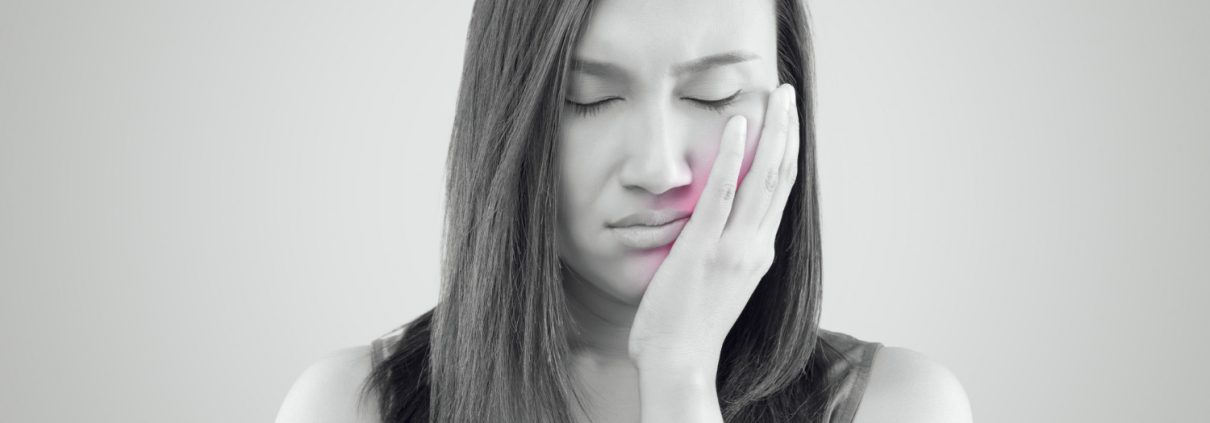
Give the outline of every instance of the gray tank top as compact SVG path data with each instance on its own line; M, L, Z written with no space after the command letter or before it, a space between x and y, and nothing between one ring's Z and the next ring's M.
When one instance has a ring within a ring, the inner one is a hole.
M828 369L827 376L837 387L837 392L828 410L828 417L824 420L830 423L848 423L852 422L862 399L869 377L871 367L877 351L884 345L880 343L864 341L843 333L820 329L820 337L826 339L844 355L846 361L838 362Z
M843 333L820 329L820 337L830 341L844 356L847 360L838 362L828 370L827 376L837 388L833 401L829 406L825 420L830 423L851 423L861 402L869 377L870 370L877 351L883 347L882 343L864 341ZM371 342L371 359L375 367L392 353L392 349L406 330L407 325L403 325L381 336Z

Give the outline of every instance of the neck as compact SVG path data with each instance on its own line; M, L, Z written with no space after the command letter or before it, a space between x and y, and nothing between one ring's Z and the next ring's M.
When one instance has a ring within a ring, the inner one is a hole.
M568 300L567 305L575 327L568 334L574 353L593 357L598 359L621 360L629 360L629 333L637 307L623 302L596 287L566 266L564 266L564 291Z

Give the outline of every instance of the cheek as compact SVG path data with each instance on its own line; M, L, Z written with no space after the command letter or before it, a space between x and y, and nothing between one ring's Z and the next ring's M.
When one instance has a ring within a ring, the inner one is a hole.
M590 178L582 172L584 168L573 163L569 163L565 166L561 166L560 177L560 184L558 204L560 224L566 229L574 231L583 226L583 222L591 216L592 211L589 207L590 202L586 195L590 188Z
M598 138L592 137L573 127L565 132L566 137L561 135L558 155L560 184L558 200L561 226L570 232L569 236L580 243L590 242L594 229L603 226L604 222L600 207L609 205L602 203L602 197L607 191L609 180L607 161L602 159L604 152L599 148L602 144Z

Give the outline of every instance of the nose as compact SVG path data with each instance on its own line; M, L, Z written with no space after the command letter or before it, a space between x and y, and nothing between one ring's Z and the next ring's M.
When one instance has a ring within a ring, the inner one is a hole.
M629 141L631 154L628 155L620 173L619 178L624 187L642 189L656 195L662 194L675 188L689 185L692 181L692 172L687 160L688 154L681 136L669 122L668 111L657 107L651 107L638 122Z

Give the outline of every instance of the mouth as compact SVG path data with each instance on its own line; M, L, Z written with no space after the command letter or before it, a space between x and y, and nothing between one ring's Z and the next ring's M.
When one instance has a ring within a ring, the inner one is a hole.
M654 225L636 224L622 226L611 226L609 230L614 234L622 245L634 249L650 249L664 246L676 240L689 219L689 216L684 216L659 224Z

